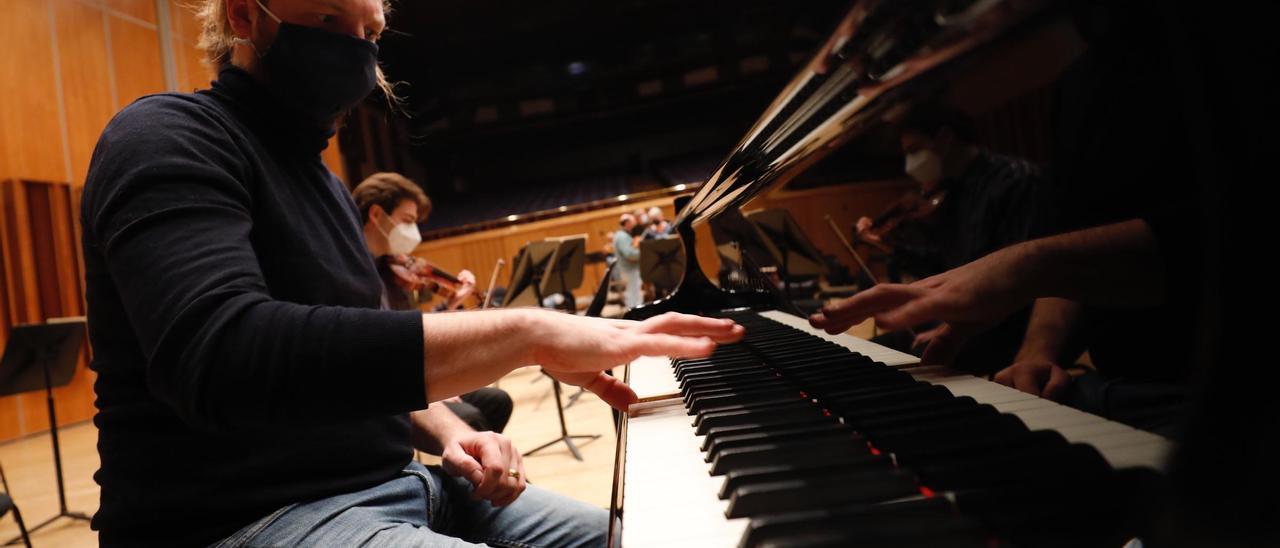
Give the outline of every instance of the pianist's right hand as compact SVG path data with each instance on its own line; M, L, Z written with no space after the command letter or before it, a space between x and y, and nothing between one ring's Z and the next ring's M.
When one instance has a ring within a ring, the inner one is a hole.
M547 373L564 382L585 388L599 396L614 407L623 410L636 400L635 392L617 379L602 372L642 356L702 357L710 354L718 344L737 341L744 335L744 328L729 320L668 313L641 322L590 318L541 309L512 309L423 316L425 354L424 377L428 401L439 401L486 385L516 368L539 364Z

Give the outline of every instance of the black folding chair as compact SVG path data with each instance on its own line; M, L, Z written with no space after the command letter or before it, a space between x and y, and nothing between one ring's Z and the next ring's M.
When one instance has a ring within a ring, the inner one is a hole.
M4 486L0 493L0 518L2 518L12 510L21 534L21 538L27 548L31 548L31 544L28 532L26 528L20 512L17 506L9 495L9 487L2 466L0 466L0 485Z

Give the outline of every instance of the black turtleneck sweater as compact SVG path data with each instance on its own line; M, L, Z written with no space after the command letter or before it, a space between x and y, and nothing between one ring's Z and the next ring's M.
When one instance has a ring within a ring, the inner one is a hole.
M210 91L146 96L121 111L104 130L94 153L82 200L83 245L98 414L101 506L93 522L103 544L203 545L219 539L287 504L366 488L394 477L411 459L407 412L425 407L421 314L379 310L381 283L364 243L357 210L345 187L321 162L320 154L333 130L308 128L244 71L225 67Z

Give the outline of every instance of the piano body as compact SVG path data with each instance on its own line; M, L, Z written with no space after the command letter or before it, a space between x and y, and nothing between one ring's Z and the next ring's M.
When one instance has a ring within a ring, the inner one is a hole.
M718 288L704 276L694 251L693 226L721 216L740 217L739 207L761 192L790 180L837 146L876 126L899 118L957 76L1036 37L1060 32L1064 9L1055 3L1035 0L886 0L857 2L828 42L789 84L694 197L681 208L675 225L684 242L687 269L680 286L668 297L633 309L627 317L641 319L668 311L732 317L747 327L747 338L702 360L640 359L627 366L627 380L642 398L622 419L619 432L610 537L625 548L670 547L857 546L1119 546L1139 533L1128 519L1142 504L1137 495L1157 483L1172 442L1158 436L947 368L922 366L917 358L847 335L831 335L812 329L770 282L758 279L742 288Z

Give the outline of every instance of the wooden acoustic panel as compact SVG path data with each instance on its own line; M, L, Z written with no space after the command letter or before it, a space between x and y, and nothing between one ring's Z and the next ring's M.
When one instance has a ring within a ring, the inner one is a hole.
M53 6L45 0L11 0L4 3L4 17L0 17L0 51L5 51L5 59L0 64L0 177L60 180L69 176L64 160L55 71L54 42L51 27Z
M106 5L110 10L129 17L154 26L157 22L157 17L155 0L106 0Z
M3 309L0 313L0 346L6 344L13 325L40 322L52 318L84 315L83 266L80 250L77 207L79 188L69 184L9 179L0 182L0 277ZM0 398L0 440L46 430L48 425L44 394L38 392ZM93 373L87 368L89 354L86 346L82 353L77 372L70 384L55 390L59 423L64 424L87 420L94 415Z
M158 31L139 24L129 19L111 15L108 19L112 59L119 107L122 108L142 96L166 91Z
M103 14L99 8L78 2L57 2L55 8L59 56L64 62L60 63L60 68L67 126L68 149L72 172L69 178L73 184L83 185L92 152L103 129L119 106L113 104L106 32Z

